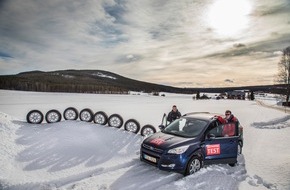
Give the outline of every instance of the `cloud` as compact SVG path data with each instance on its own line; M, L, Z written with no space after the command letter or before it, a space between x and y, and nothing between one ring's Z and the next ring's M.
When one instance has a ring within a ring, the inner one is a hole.
M246 47L246 45L241 43L236 43L232 46L235 48L239 48Z
M8 74L32 70L83 69L101 69L117 73L134 79L163 84L191 87L202 84L202 86L225 86L224 78L234 78L236 82L232 85L241 85L255 82L255 79L249 80L247 75L257 76L256 82L260 84L270 83L274 74L273 64L280 58L278 52L290 45L290 27L289 23L290 13L284 10L290 7L286 0L279 2L269 0L265 1L258 0L253 7L253 13L247 16L251 21L246 30L240 31L239 35L227 36L221 36L207 23L207 12L211 6L209 2L200 0L196 1L152 0L141 1L127 0L85 0L81 1L73 0L69 2L62 0L38 1L29 0L23 1L19 0L7 1L0 2L0 58L0 74ZM272 14L265 14L268 10ZM275 20L275 27L272 26Z
M265 3L259 5L258 3L257 8L253 15L258 16L267 16L274 15L278 14L289 13L290 2L288 1L275 1L277 2L269 1L265 1Z
M274 55L278 55L279 56L283 55L283 52L281 51L277 51L273 52Z

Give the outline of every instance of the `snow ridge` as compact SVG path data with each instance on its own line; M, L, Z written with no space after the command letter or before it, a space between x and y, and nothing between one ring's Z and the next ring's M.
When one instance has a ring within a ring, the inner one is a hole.
M100 72L96 73L94 73L91 75L105 78L107 78L115 80L118 78L112 76L106 75Z
M272 120L265 122L255 122L251 124L251 126L256 128L263 129L284 129L282 128L290 127L290 115L288 115L274 120Z

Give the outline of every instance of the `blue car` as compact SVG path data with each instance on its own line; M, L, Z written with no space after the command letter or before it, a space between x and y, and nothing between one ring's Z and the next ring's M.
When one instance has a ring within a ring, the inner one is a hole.
M186 176L194 173L201 169L204 165L215 164L228 164L234 167L237 162L237 156L242 152L243 140L243 132L242 128L238 122L234 123L224 123L219 120L222 116L218 116L214 114L208 113L189 113L174 121L167 126L163 125L159 125L161 131L148 137L142 142L140 152L140 160L155 166L162 170L177 172Z

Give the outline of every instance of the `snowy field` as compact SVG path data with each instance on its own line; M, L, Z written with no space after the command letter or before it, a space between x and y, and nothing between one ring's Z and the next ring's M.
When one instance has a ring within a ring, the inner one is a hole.
M165 97L152 96L147 94L123 95L108 95L53 93L43 93L0 90L0 190L64 190L68 189L85 190L161 190L214 189L233 190L237 189L244 190L252 189L257 190L269 189L290 190L290 115L283 111L263 106L255 101L231 100L193 100L191 95L165 94ZM85 108L91 108L94 112L103 111L110 115L116 113L120 114L125 121L132 118L138 120L142 126L150 124L156 127L160 124L162 115L169 112L174 103L182 114L189 112L204 111L223 113L226 109L230 109L244 127L244 141L243 154L238 157L238 166L232 167L225 165L213 165L202 169L194 175L184 177L180 174L162 171L139 161L139 148L143 139L141 135L127 132L123 130L80 121L63 121L53 124L46 123L35 125L26 123L26 114L33 109L38 109L44 114L51 109L58 109L61 113L68 107L76 107L79 111ZM259 97L259 100L270 106L276 106L278 102L277 97Z

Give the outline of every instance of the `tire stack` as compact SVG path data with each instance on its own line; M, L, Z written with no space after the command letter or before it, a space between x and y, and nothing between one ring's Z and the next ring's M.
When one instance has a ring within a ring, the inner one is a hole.
M72 107L68 107L70 108L65 109L63 113L63 118L66 120L77 120L78 118L82 121L87 122L93 122L99 125L106 125L110 127L120 128L124 125L125 130L136 134L140 131L141 136L148 136L154 133L156 133L156 129L152 125L148 124L143 126L142 128L140 127L140 123L135 119L129 119L124 123L123 119L120 115L115 113L109 116L105 112L101 111L94 113L91 109L87 108L83 109L79 112L76 108ZM44 121L44 116L42 112L38 110L31 110L26 117L27 122L33 124L40 124ZM62 115L57 109L53 109L48 111L45 115L45 119L47 123L54 123L62 121Z

